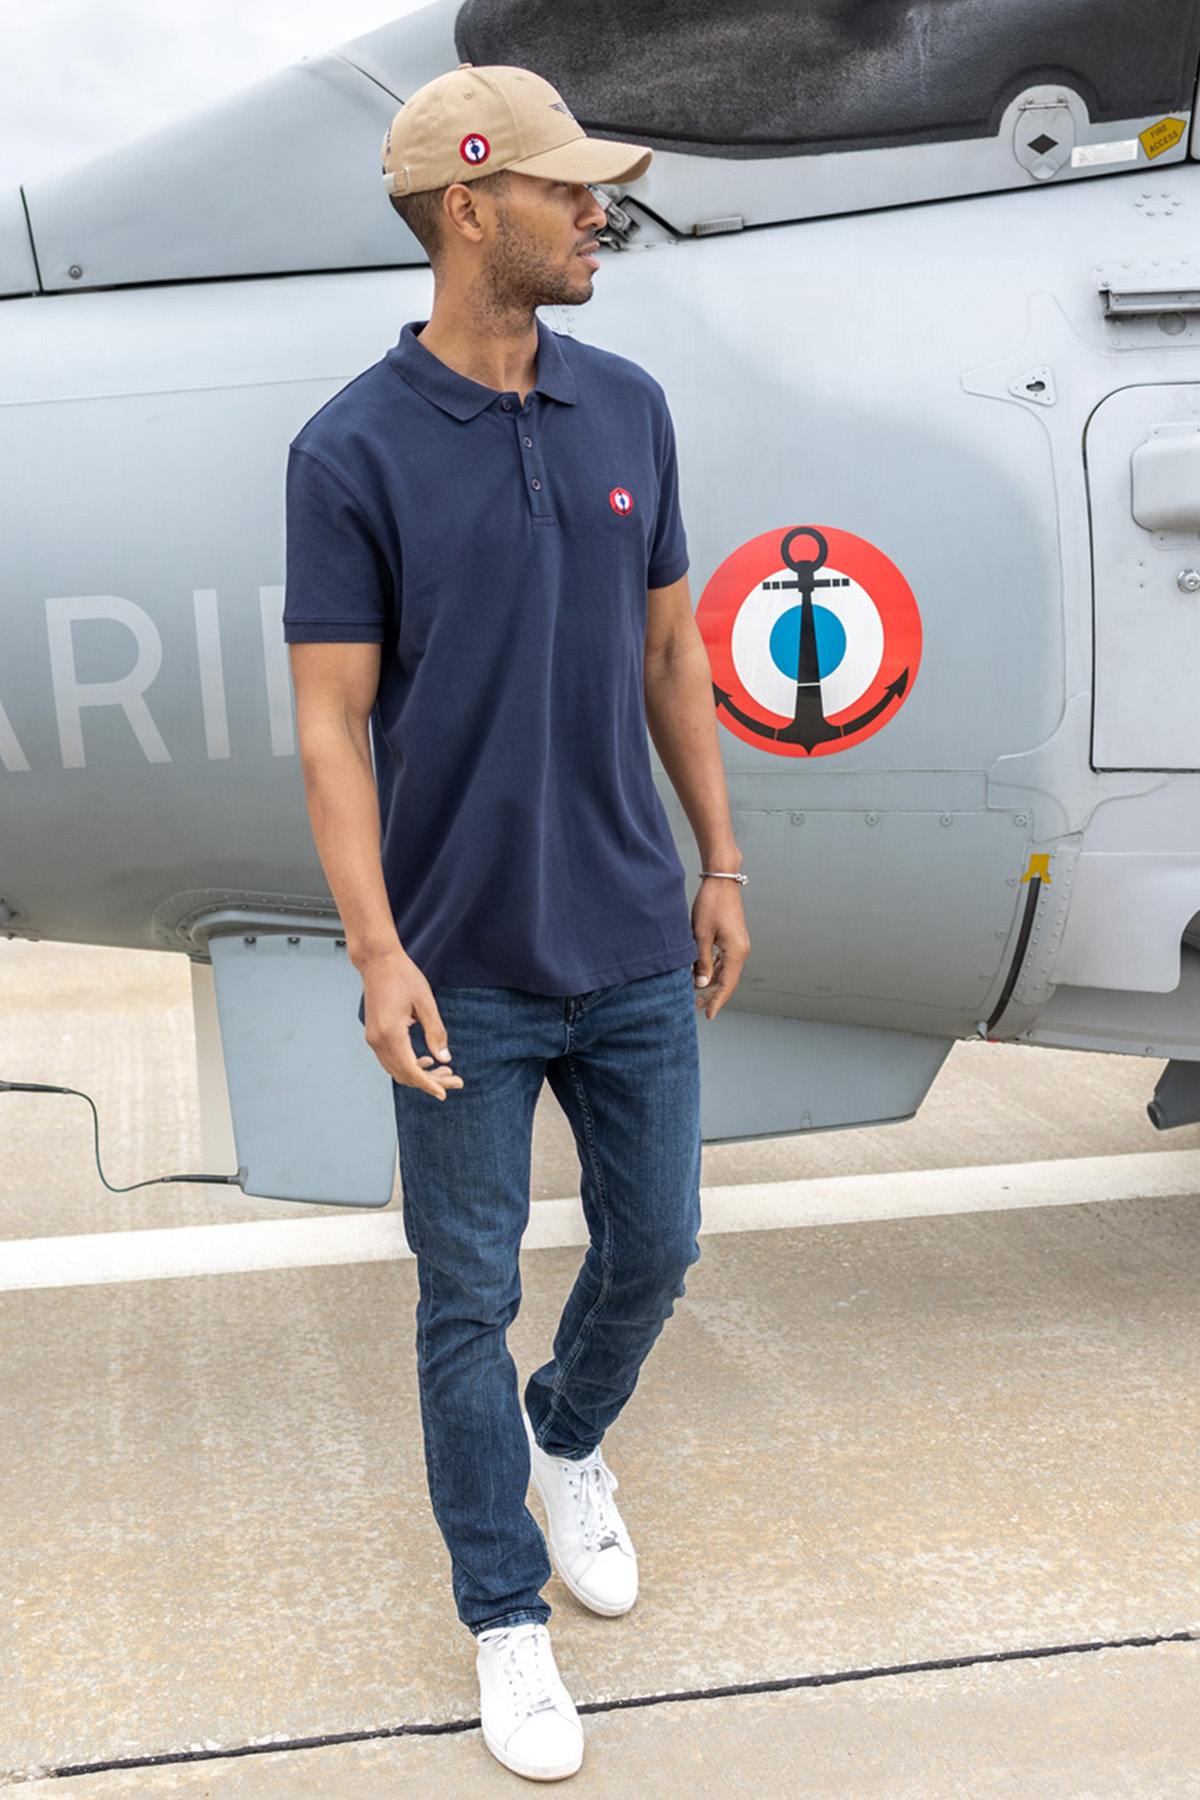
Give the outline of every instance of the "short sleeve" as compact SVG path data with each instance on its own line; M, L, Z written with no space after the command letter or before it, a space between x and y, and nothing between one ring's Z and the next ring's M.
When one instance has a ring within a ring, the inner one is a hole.
M666 399L663 394L660 399L657 438L659 486L657 514L648 560L647 585L651 588L663 587L679 579L690 567L686 535L680 508L676 442L673 423Z
M283 632L285 642L333 641L384 642L394 585L388 563L361 505L342 479L313 453L294 445L289 447L286 478L286 560Z

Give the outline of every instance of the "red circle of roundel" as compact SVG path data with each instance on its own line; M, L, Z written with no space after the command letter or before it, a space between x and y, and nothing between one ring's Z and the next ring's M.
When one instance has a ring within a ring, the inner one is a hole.
M708 654L718 721L741 740L777 756L833 755L868 739L890 722L911 693L921 659L922 627L917 602L901 571L879 548L860 536L830 526L779 526L745 542L726 557L707 581L695 614ZM867 644L859 651L859 679L849 681L852 689L865 682L854 696L824 713L826 674L817 660L817 631L814 608L836 609L838 591L854 594L850 632L835 613L835 626L848 646L856 636ZM786 643L795 645L799 613L795 675L780 666L773 638L788 613ZM755 685L795 708L791 713L771 708L750 689ZM764 590L791 590L795 604L789 607L784 596L763 603Z
M629 490L622 487L616 487L610 491L609 502L614 511L625 517L632 512L634 504L633 498Z
M480 133L470 133L461 140L460 147L460 157L473 166L481 165L490 155L490 144L488 139ZM467 146L481 146L475 153L470 152Z

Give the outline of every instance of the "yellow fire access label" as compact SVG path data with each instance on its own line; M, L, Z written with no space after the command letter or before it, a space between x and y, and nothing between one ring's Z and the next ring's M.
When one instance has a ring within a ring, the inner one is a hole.
M1148 159L1152 160L1178 143L1187 128L1186 120L1173 117L1168 117L1160 120L1140 133L1139 137Z

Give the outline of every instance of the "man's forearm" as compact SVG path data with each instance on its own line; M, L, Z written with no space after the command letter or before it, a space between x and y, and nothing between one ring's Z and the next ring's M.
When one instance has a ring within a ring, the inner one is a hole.
M349 959L359 968L371 957L401 948L385 886L380 853L380 818L367 733L327 726L302 741L301 758L310 823L319 857L344 928Z
M666 771L690 821L700 853L702 867L739 871L742 857L735 840L724 769L720 754L709 661L698 627L682 636L673 648L644 662L644 688L648 730Z

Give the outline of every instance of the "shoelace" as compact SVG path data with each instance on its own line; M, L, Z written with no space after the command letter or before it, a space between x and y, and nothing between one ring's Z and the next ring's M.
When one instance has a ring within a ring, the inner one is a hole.
M619 1543L620 1539L609 1504L611 1495L619 1486L619 1481L604 1459L598 1446L591 1456L568 1466L568 1475L580 1514L585 1545L598 1551Z
M509 1680L515 1698L519 1690L525 1713L531 1714L556 1708L557 1699L553 1686L554 1674L547 1660L549 1645L548 1633L535 1625L517 1625L502 1631L494 1641L498 1647L500 1667Z

